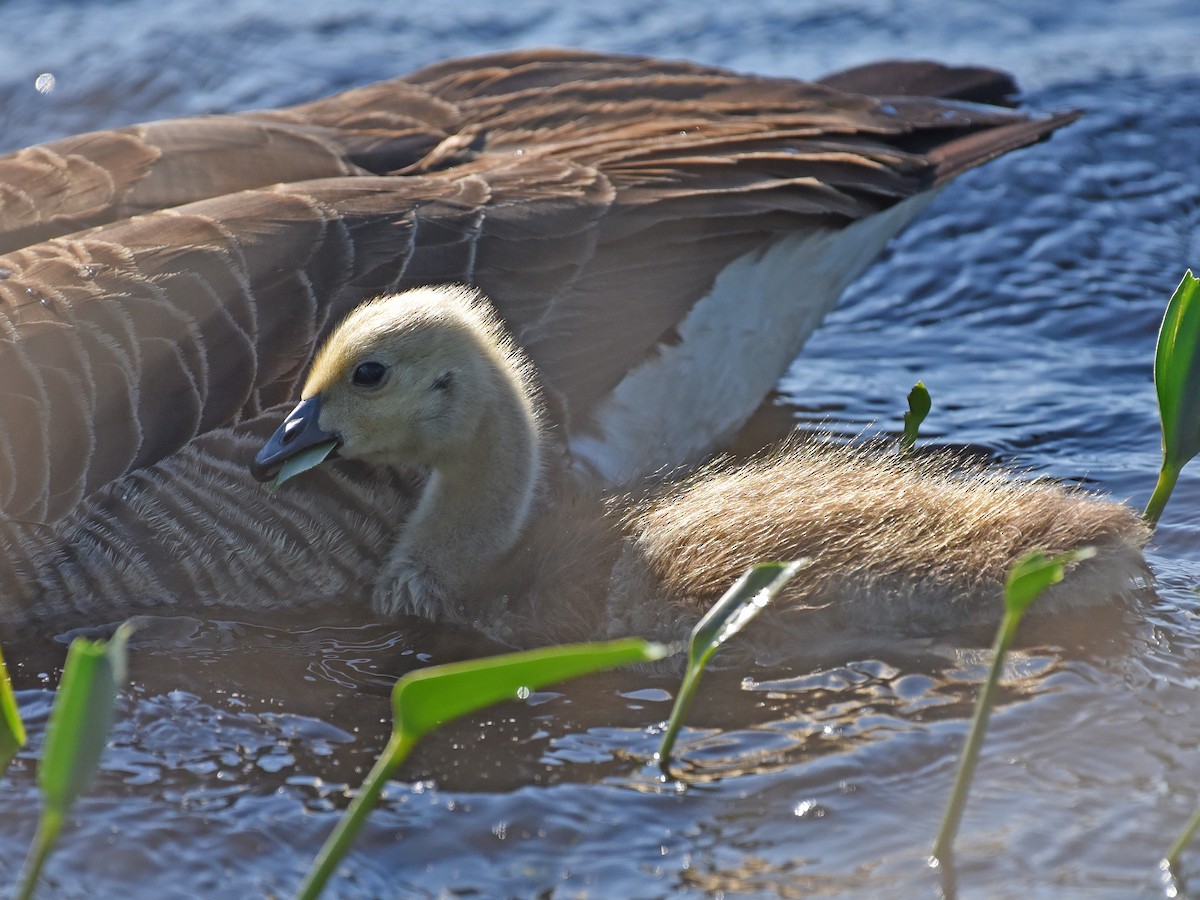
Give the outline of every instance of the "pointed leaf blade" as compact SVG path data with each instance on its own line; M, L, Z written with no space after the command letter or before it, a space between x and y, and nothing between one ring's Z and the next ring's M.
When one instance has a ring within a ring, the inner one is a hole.
M1007 609L1022 614L1042 592L1063 579L1065 567L1096 555L1094 548L1087 547L1050 557L1038 552L1027 555L1014 564L1007 574L1005 592L1005 604Z
M609 642L556 646L437 666L408 673L396 683L392 696L396 728L414 741L440 724L503 700L516 698L521 689L532 689L606 668L637 662L650 662L668 656L673 648L640 639L630 638Z
M76 638L71 644L48 724L45 745L38 771L38 781L44 801L36 835L21 876L17 897L26 899L32 895L44 863L55 843L72 803L90 784L98 770L100 758L107 743L117 692L126 675L126 643L132 628L126 623L106 642Z
M922 381L918 381L909 393L907 399L909 409L903 416L904 428L900 443L901 450L907 452L912 450L918 436L919 428L931 409L931 400L928 390Z
M689 665L696 659L710 657L721 644L740 631L780 593L797 572L811 564L808 558L785 563L771 562L757 565L746 571L710 609L693 628L689 642Z
M48 725L44 752L38 771L39 785L47 804L64 814L76 797L88 787L98 769L100 757L106 745L112 721L116 695L126 675L126 645L129 629L123 625L108 642L77 638L71 644Z
M5 770L18 750L26 743L27 738L25 729L19 713L11 682L2 653L0 653L0 774Z
M1154 376L1163 434L1163 450L1165 463L1177 470L1200 451L1200 317L1200 279L1195 278L1189 268L1169 301L1159 333L1154 364Z

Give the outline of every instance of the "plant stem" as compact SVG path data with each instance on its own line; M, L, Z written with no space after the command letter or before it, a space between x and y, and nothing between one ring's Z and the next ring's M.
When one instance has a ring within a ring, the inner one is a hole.
M1161 514L1177 482L1181 466L1170 465L1164 460L1155 488L1143 514L1144 518L1153 526L1157 526Z
M352 802L323 846L297 894L297 900L315 900L349 848L370 811L374 808L390 776L409 754L416 741L398 731L394 731L388 743L365 780L361 792Z
M948 859L961 819L999 683L1005 657L1013 640L1022 614L1009 609L1004 615L993 646L993 660L986 680L976 704L972 723L960 760L951 796L932 853L932 860L939 863Z
M670 767L671 753L684 718L693 698L706 662L711 653L696 661L690 660L665 732L656 755L660 771L667 778L671 778Z
M1193 814L1178 837L1169 850L1164 860L1171 870L1177 870L1179 858L1190 842L1200 825L1200 807Z
M21 877L20 887L14 900L28 900L32 897L44 863L60 832L63 822L63 818L59 810L46 807L43 811L34 840L27 857Z

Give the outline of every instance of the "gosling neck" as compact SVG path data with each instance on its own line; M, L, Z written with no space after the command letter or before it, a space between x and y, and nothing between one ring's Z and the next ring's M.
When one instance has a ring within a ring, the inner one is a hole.
M491 566L514 546L527 525L532 507L541 487L543 463L543 433L536 406L516 378L501 378L472 438L458 452L435 461L425 490L413 513L397 551L440 572L451 593L459 593L488 574Z

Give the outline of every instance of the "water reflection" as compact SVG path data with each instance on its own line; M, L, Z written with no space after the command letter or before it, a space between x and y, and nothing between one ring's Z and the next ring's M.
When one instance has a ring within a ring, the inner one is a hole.
M946 642L898 641L844 661L713 673L707 676L680 743L677 770L688 787L662 784L651 761L676 683L618 672L557 688L450 723L417 749L368 828L367 847L397 842L414 854L427 851L424 828L452 828L468 846L508 846L525 860L556 857L574 873L581 854L615 852L631 835L607 836L589 808L624 813L630 795L685 803L675 814L664 808L633 830L637 846L660 840L667 853L639 868L676 887L708 890L834 893L852 883L872 890L902 867L909 888L928 877L904 861L918 832L932 836L941 803L931 803L903 833L885 837L890 807L922 782L939 801L948 784L977 685L986 667L986 637L959 636ZM133 679L91 809L65 851L95 863L95 843L108 827L119 827L124 837L164 850L203 831L222 843L258 833L252 844L267 856L284 854L286 872L312 853L387 739L390 715L386 691L396 676L416 666L492 650L469 632L446 634L412 622L409 628L160 617L145 623L136 640ZM1034 629L1011 665L983 772L1049 753L1025 775L1053 791L1082 790L1080 759L1054 760L1055 741L1040 736L1048 716L1060 730L1062 712L1041 712L1042 703L1111 692L1112 672L1138 642L1161 640L1127 613L1056 620ZM490 881L445 847L426 866L426 874L401 867L413 884L450 882L486 893ZM40 678L18 671L22 703L37 730L50 696ZM880 860L864 865L861 853L828 850L848 831L880 844ZM32 774L27 764L13 774L14 791L2 806L32 810ZM5 844L17 843L31 822L27 813L0 827ZM279 843L280 825L304 811L315 823ZM1112 783L1120 778L1102 766L1086 777ZM998 797L984 774L980 804ZM536 786L539 815L524 813ZM886 796L882 821L868 814ZM272 884L287 884L277 867Z

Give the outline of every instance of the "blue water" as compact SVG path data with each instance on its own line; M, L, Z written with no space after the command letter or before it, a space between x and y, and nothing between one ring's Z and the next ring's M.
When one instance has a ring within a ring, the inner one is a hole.
M676 56L763 73L808 76L891 55L995 65L1016 72L1036 108L1085 108L1087 115L1052 141L965 175L859 280L784 378L756 433L810 425L849 434L896 430L905 392L921 377L933 393L929 440L977 445L999 460L1143 502L1157 474L1158 452L1150 363L1161 308L1185 267L1200 266L1200 12L1194 0L1062 4L942 1L589 3L323 4L190 0L48 3L12 0L0 7L0 149L151 118L293 103L454 56L517 46L558 44ZM937 896L940 881L924 865L950 784L971 701L988 659L981 641L868 648L850 658L708 677L680 749L694 785L682 793L661 788L647 766L674 684L625 672L567 686L476 715L437 732L403 770L329 895L341 897ZM138 637L113 748L51 864L45 897L264 897L290 893L387 735L389 683L414 666L485 651L475 636L421 627L161 618ZM1200 474L1185 475L1150 552L1159 593L1129 613L1047 623L1028 636L995 719L958 843L959 897L1161 897L1155 863L1200 800L1200 602ZM35 640L6 650L35 739L0 793L0 881L14 876L35 823L34 765L63 643ZM40 74L54 75L53 91L35 89Z

